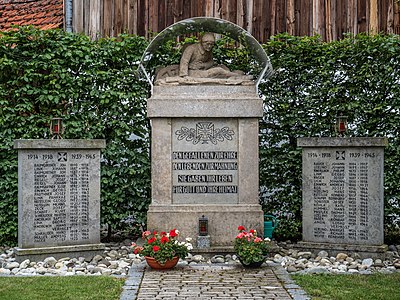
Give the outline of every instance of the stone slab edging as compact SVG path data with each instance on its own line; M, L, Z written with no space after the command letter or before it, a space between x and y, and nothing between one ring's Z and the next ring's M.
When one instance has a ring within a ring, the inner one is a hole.
M268 267L271 267L274 273L277 278L281 283L286 290L294 300L307 300L311 299L301 287L297 285L293 279L291 278L289 274L279 263L267 263Z
M143 261L139 264L132 264L132 265L129 271L128 276L123 287L123 290L120 297L120 300L132 300L136 299L138 294L139 288L143 278L144 272L146 267L146 263L147 262Z

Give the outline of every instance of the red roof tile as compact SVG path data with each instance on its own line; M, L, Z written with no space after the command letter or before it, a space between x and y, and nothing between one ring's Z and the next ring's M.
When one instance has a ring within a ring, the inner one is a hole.
M12 29L12 25L33 25L41 29L49 29L62 27L64 18L63 11L63 0L0 0L0 31L6 31Z

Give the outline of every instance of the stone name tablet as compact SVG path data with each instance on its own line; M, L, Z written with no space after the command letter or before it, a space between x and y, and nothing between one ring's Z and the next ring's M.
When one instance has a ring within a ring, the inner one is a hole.
M84 245L96 245L101 248L100 244L100 149L105 147L104 140L16 140L15 147L18 151L19 170L18 174L19 190L19 220L18 241L20 253L24 249Z
M383 168L385 139L381 138L301 138L298 142L299 146L303 147L303 241L311 242L337 243L371 245L383 245L383 223L384 211L383 188Z

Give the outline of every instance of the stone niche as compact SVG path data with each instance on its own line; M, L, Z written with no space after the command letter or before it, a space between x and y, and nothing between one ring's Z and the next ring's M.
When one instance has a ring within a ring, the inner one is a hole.
M100 243L100 149L105 147L105 140L16 140L13 147L18 150L18 247L16 251L17 260L21 261L27 258L36 261L52 255L57 258L66 257L90 257L104 250L104 245Z
M168 230L174 228L180 230L182 237L192 237L195 245L198 234L198 220L203 215L208 218L211 249L226 248L232 250L233 241L238 232L237 227L242 224L248 228L254 228L263 236L263 214L259 201L258 146L258 118L263 115L262 101L257 95L255 86L194 85L190 86L178 85L176 86L154 86L153 96L148 101L148 116L151 120L152 134L151 160L152 164L152 201L147 215L148 230Z
M330 250L331 255L344 251L357 252L366 257L378 256L386 250L384 243L384 211L383 184L384 148L387 144L387 138L300 138L297 145L302 147L303 175L303 241L299 245L304 248L318 250Z

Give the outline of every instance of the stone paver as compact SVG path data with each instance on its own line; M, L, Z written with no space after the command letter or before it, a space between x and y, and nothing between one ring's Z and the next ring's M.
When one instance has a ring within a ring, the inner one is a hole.
M238 264L232 264L190 265L178 266L173 269L165 271L153 270L143 264L137 266L133 266L123 292L120 299L125 300L172 299L177 300L182 299L223 299L227 300L238 299L242 300L249 299L263 299L270 300L274 299L285 300L293 300L310 299L290 278L286 271L278 265L270 265L255 269L246 269Z

